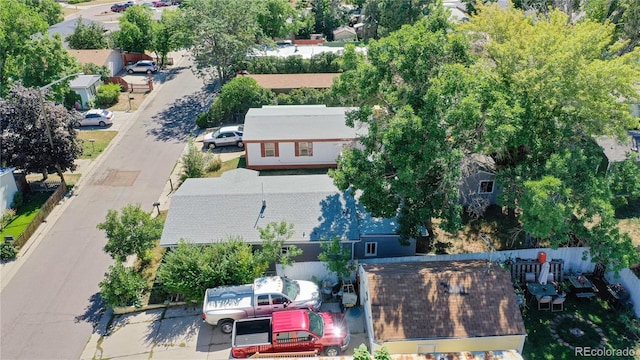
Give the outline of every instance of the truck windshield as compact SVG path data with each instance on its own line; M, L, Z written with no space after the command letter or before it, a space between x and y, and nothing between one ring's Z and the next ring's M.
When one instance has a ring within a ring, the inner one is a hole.
M283 292L289 299L294 300L295 300L298 295L299 291L299 288L297 283L286 278L282 278L283 280Z
M324 325L322 317L318 314L313 312L308 311L309 321L309 331L321 337L323 336L324 329Z

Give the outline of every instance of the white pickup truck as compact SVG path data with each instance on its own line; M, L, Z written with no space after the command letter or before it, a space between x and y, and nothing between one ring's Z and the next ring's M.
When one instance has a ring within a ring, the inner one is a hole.
M279 276L265 277L255 279L253 284L220 287L207 289L204 297L202 318L210 325L219 326L222 332L228 334L233 331L233 322L238 319L253 317L260 317L269 316L272 312L287 309L309 309L318 310L321 304L321 298L319 287L314 283L309 281L293 280Z

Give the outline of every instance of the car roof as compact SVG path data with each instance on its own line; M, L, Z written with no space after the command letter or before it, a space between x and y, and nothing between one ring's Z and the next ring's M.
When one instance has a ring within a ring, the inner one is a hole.
M151 64L155 64L155 62L151 60L141 60L136 63L140 64L145 63Z
M86 114L101 114L106 110L100 109L91 109L86 112Z
M243 131L243 126L241 125L237 125L235 126L228 126L222 127L218 130L221 132L239 132Z
M274 333L285 332L299 331L304 330L309 328L309 316L306 310L289 310L287 311L277 311L272 314L272 328Z

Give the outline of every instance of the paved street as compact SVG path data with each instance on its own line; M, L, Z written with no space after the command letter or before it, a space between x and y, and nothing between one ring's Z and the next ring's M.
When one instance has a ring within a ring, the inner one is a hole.
M2 266L2 276L0 286L0 359L78 359L101 315L98 285L112 260L101 251L105 243L104 234L96 229L96 224L104 220L107 209L118 209L130 203L140 203L145 210L152 210L152 203L157 200L177 159L183 151L187 136L193 132L193 121L203 99L208 97L202 93L202 81L194 77L188 68L177 66L176 73L165 77L161 74L155 90L139 110L120 127L120 131L108 149L93 165L88 173L84 174L74 190L74 195L63 202L46 221L44 235L35 237L19 260Z

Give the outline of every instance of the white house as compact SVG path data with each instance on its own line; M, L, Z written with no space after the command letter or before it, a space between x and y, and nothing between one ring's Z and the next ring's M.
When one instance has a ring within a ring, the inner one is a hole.
M75 91L80 97L80 109L87 109L91 107L91 103L96 97L97 93L97 89L102 83L100 75L81 75L72 80L69 85L71 90Z
M266 106L250 109L245 117L243 140L246 151L246 168L257 170L272 169L314 168L337 167L337 158L345 147L358 146L358 138L367 131L363 126L348 127L345 123L345 113L355 109L344 107L327 107L323 105L289 105L285 106Z
M13 197L18 190L13 173L14 168L0 168L0 214L10 207L13 201Z

